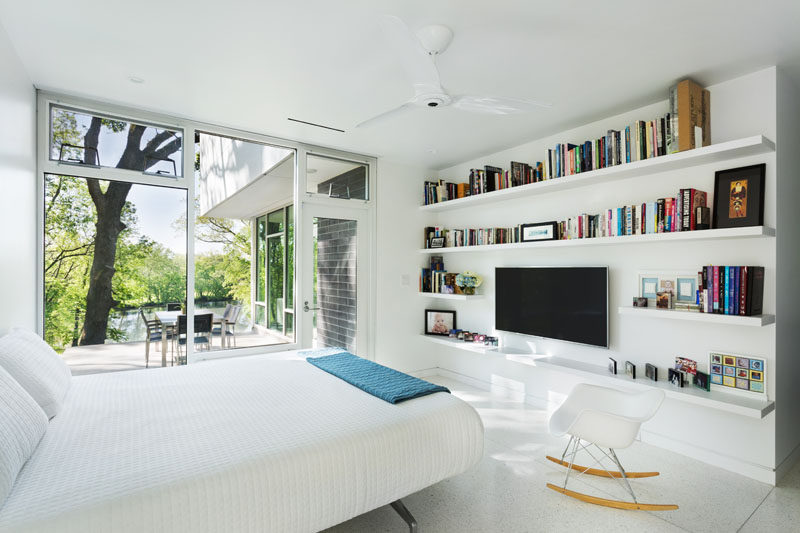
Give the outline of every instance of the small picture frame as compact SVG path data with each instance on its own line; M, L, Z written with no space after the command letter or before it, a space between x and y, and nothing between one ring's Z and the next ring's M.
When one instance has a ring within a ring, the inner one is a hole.
M435 248L444 248L445 242L445 238L443 237L438 237L430 239L430 248L434 249Z
M625 371L626 375L632 379L636 380L636 365L629 361L625 361Z
M633 307L647 307L648 305L648 299L645 297L634 297L633 300Z
M697 362L694 360L682 357L676 357L675 360L674 369L687 374L695 375L697 371Z
M697 276L681 276L676 278L676 289L675 300L676 302L695 303L697 299L696 290L697 292Z
M706 391L710 391L710 387L711 383L709 374L699 371L697 371L694 377L694 386L698 388L702 389Z
M669 368L668 371L668 382L672 385L676 387L682 388L684 386L683 379L683 373L677 370Z
M764 201L765 173L766 163L718 171L715 173L714 204L712 224L714 228L727 228L753 226L761 226L764 222Z
M766 359L747 355L729 354L718 352L712 352L709 356L710 384L712 388L754 397L766 398Z
M617 361L609 356L608 370L610 374L615 375L617 374Z
M425 327L424 331L426 335L446 336L450 336L450 331L456 329L456 312L451 310L437 310L425 309Z
M549 222L530 224L521 224L521 242L530 242L550 240L556 240L558 237L558 223L554 221Z
M656 366L649 363L646 363L645 367L646 377L653 381L658 381L657 376L658 372L656 371L658 370Z
M658 277L652 276L640 276L639 283L639 296L648 299L655 299L659 290L659 281Z

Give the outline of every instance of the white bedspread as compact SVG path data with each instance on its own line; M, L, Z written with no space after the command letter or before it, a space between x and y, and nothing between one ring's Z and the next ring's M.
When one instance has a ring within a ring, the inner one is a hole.
M483 450L483 427L475 409L450 394L440 393L394 405L381 401L301 360L276 360L263 355L210 362L182 367L75 377L62 411L53 419L38 448L21 473L0 514L0 531L290 531L317 531L386 504L466 470L479 461Z

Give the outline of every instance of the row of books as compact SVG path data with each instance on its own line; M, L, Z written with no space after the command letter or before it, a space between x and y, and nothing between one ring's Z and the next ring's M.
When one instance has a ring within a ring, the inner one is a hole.
M428 268L422 268L419 283L419 291L425 293L453 293L456 287L455 280L457 273L449 273L445 270L443 256L431 256L430 260L430 264Z
M661 198L654 201L608 209L598 214L582 214L552 223L556 226L553 238L561 240L648 234L710 229L710 211L707 205L707 192L692 188L679 189L675 197ZM524 242L524 224L511 227L448 229L440 227L425 227L425 248L456 247L490 244L502 244Z
M710 144L710 92L690 80L684 80L669 90L669 112L650 121L636 121L621 130L609 129L603 137L578 144L558 143L551 149L547 149L544 160L533 165L511 161L509 170L487 165L482 169L470 169L469 183L455 183L442 180L424 182L424 201L425 205L581 173L670 154Z
M719 266L709 265L702 268L698 275L698 298L701 312L730 315L751 316L763 314L764 266Z

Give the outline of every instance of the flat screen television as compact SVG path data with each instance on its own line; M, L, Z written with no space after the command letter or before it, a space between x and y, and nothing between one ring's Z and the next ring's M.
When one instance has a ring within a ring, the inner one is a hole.
M499 330L608 348L608 267L496 267L495 327Z

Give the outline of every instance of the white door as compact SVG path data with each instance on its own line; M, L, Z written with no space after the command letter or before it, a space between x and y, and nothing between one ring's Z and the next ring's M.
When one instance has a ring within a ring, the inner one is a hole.
M303 202L300 215L302 236L297 242L300 247L298 257L302 264L295 312L303 316L298 322L298 339L302 348L340 347L363 357L369 357L368 350L369 254L367 221L369 212L357 207L322 205L311 202Z

